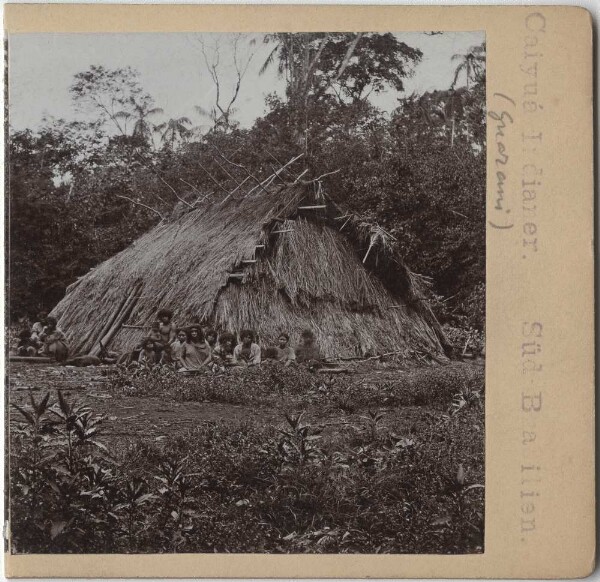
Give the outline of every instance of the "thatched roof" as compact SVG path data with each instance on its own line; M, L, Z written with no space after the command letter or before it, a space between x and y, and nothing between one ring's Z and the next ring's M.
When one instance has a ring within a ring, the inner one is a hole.
M205 205L151 230L129 247L97 267L74 285L53 312L76 351L87 352L96 346L110 322L129 296L135 296L125 327L121 328L110 347L118 350L131 349L146 332L133 326L149 326L162 306L173 309L175 324L187 324L196 316L219 330L237 331L247 327L256 329L263 345L274 342L281 331L287 331L295 344L304 328L312 328L324 353L331 357L402 351L408 357L417 353L438 357L443 354L440 331L425 301L417 279L405 266L382 232L377 236L358 219L336 221L342 211L330 203L311 200L302 186L296 185L252 194L240 200L230 199ZM301 209L307 205L326 205L325 209Z

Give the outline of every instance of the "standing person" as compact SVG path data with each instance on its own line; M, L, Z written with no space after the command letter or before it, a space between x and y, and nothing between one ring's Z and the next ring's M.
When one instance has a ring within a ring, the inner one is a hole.
M64 362L68 357L69 350L65 335L57 326L57 320L53 317L47 317L47 324L41 337L44 344L43 350L44 354L54 359L58 362Z
M155 362L157 363L161 361L164 349L166 344L163 343L163 337L160 330L160 321L156 320L158 321L153 322L150 330L147 337L153 341L153 343L155 354Z
M296 349L296 362L306 364L310 367L318 367L323 357L316 343L316 340L314 334L311 330L307 329L301 333L302 342Z
M171 359L175 366L175 368L179 368L183 366L181 358L184 346L188 340L188 335L186 330L180 329L177 334L175 341L170 344L170 351Z
M204 368L211 361L211 352L210 348L204 339L201 326L197 324L193 324L188 329L188 339L182 349L180 360L184 364L180 371L198 371Z
M162 342L164 346L171 344L176 338L176 327L172 320L173 312L168 309L160 309L157 315L161 337Z
M261 360L261 349L259 345L254 343L255 333L251 330L241 330L240 335L241 343L235 347L233 355L233 360L236 365L245 366L251 366L260 364Z

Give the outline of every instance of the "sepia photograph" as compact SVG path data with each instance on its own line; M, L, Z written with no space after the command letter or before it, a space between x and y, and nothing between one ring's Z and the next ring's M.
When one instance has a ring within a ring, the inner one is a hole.
M137 554L194 553L322 554L483 554L485 517L486 136L486 35L482 30L446 31L442 29L409 32L187 33L9 33L5 44L6 388L6 455L8 550L11 554Z

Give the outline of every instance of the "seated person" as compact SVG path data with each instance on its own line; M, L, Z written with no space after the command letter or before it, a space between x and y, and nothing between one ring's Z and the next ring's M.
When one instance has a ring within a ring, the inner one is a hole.
M205 341L202 331L201 326L197 324L192 324L187 331L188 338L181 351L180 360L183 365L179 370L183 372L192 371L198 371L206 367L211 360L211 349Z
M37 354L39 346L39 342L32 339L30 331L24 330L19 333L19 341L17 345L17 355L20 356L31 357L35 357Z
M254 332L251 330L242 330L240 333L241 343L236 346L233 353L233 363L240 366L251 366L260 364L261 360L261 349L258 344L254 343Z
M210 348L214 351L217 346L217 334L214 330L209 328L210 329L207 329L204 335L205 335L205 339Z
M283 331L278 338L278 346L276 347L277 353L277 360L287 366L296 361L296 356L293 348L289 344L289 335Z
M234 359L233 353L236 340L235 336L228 332L223 332L219 337L219 344L213 351L213 360L217 363L223 366L230 366L234 365L233 359Z
M44 310L37 315L37 321L33 325L31 329L31 338L41 344L43 332L48 323L47 320L48 314Z
M154 366L157 362L155 346L155 341L150 337L146 337L141 344L141 350L137 359L139 363L150 367Z
M48 317L46 327L45 327L41 337L44 345L43 350L44 355L52 358L58 362L64 362L68 357L69 351L65 335L57 326L57 320L53 317Z
M261 351L261 358L263 362L270 361L278 362L278 352L276 347L267 347Z
M314 367L319 365L319 363L323 358L317 345L313 331L307 329L301 333L302 342L296 349L296 362L306 364L310 367Z

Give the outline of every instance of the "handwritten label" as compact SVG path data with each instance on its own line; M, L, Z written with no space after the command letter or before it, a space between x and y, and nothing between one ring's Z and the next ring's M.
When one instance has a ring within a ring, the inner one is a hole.
M509 199L506 190L509 173L509 165L510 159L505 140L510 127L514 124L514 111L516 104L513 99L501 93L494 93L493 97L503 109L498 112L492 109L487 115L494 121L495 153L494 163L495 169L495 178L494 201L492 217L488 222L491 227L498 229L510 229L515 225L510 219L511 208Z

